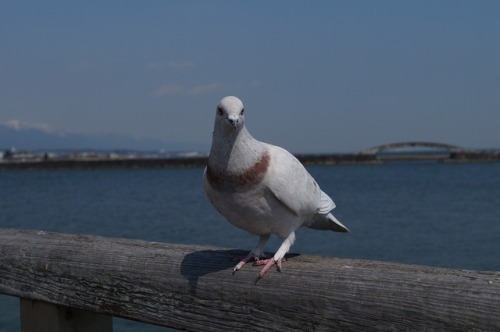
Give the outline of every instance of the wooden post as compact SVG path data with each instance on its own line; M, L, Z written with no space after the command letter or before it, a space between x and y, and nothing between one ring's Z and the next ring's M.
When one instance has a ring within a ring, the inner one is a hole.
M272 270L256 283L256 278L260 269L247 266L233 276L234 257L244 255L247 251L201 246L189 246L92 236L0 229L0 293L19 297L31 301L23 302L23 311L36 301L154 324L193 331L266 331L271 330L304 331L417 330L500 331L500 272L457 270L370 261L341 259L290 254L283 273Z
M100 314L84 310L57 305L35 300L21 299L20 303L21 331L24 332L112 332L112 317L107 315Z

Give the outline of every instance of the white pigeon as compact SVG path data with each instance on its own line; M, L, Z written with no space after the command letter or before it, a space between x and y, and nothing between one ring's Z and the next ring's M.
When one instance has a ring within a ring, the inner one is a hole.
M265 265L259 275L259 279L275 264L281 272L282 267L281 263L295 240L295 230L302 226L315 229L348 232L347 228L338 221L330 212L335 206L333 200L322 191L314 179L294 156L283 148L261 142L253 138L246 128L243 103L237 97L229 96L222 99L217 107L211 148L206 169L203 175L204 190L213 206L234 225L260 237L257 247L246 256L235 266L233 273L237 271L250 260L255 260L257 265ZM263 249L271 234L277 235L283 242L273 257L263 260Z

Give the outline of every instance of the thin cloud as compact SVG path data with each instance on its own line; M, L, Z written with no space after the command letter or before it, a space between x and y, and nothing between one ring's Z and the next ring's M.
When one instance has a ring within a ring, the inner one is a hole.
M71 70L78 71L83 71L87 70L92 69L95 67L95 64L91 62L87 61L83 61L75 63L74 63L68 66L70 67L67 67Z
M157 97L172 96L187 95L191 96L195 96L195 97L211 93L217 91L221 89L220 85L216 83L211 83L207 84L199 85L192 87L185 87L181 85L177 84L170 84L164 85L156 89L152 92L152 96Z
M49 125L41 123L26 123L19 120L14 119L3 122L0 122L0 124L1 124L12 129L18 130L25 129L35 129L43 131L48 133L52 133L57 132L49 126Z
M160 87L154 90L152 93L153 96L158 97L173 95L178 95L183 94L185 90L184 89L183 87L177 84L168 84Z
M195 67L195 63L191 61L174 61L172 62L151 62L146 65L146 68L150 70L160 71L168 69L179 71L186 70L190 69Z
M163 70L167 68L168 66L168 64L163 62L151 62L146 65L146 67L147 69L152 70Z
M190 61L183 61L181 62L170 62L169 67L175 70L183 70L190 69L195 67L195 63Z
M221 88L219 84L215 83L209 83L211 84L199 85L194 87L189 91L190 95L194 96L198 96L217 91Z

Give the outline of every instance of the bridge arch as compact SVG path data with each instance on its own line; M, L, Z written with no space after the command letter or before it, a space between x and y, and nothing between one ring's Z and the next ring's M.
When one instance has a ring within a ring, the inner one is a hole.
M369 154L373 155L382 152L404 148L429 148L449 151L450 153L455 152L461 152L465 150L465 149L458 146L442 143L416 141L415 141L413 142L401 142L385 144L377 146L361 151L361 154Z

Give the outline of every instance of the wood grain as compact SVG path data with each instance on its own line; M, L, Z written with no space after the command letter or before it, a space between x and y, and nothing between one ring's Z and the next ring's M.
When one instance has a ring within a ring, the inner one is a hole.
M296 331L431 330L500 330L500 272L455 270L370 261L341 259L290 254L282 273L273 270L256 283L259 268L247 266L233 276L234 257L248 253L240 250L211 247L178 245L84 235L75 235L0 228L0 293L165 326L194 331L260 331L277 330Z

